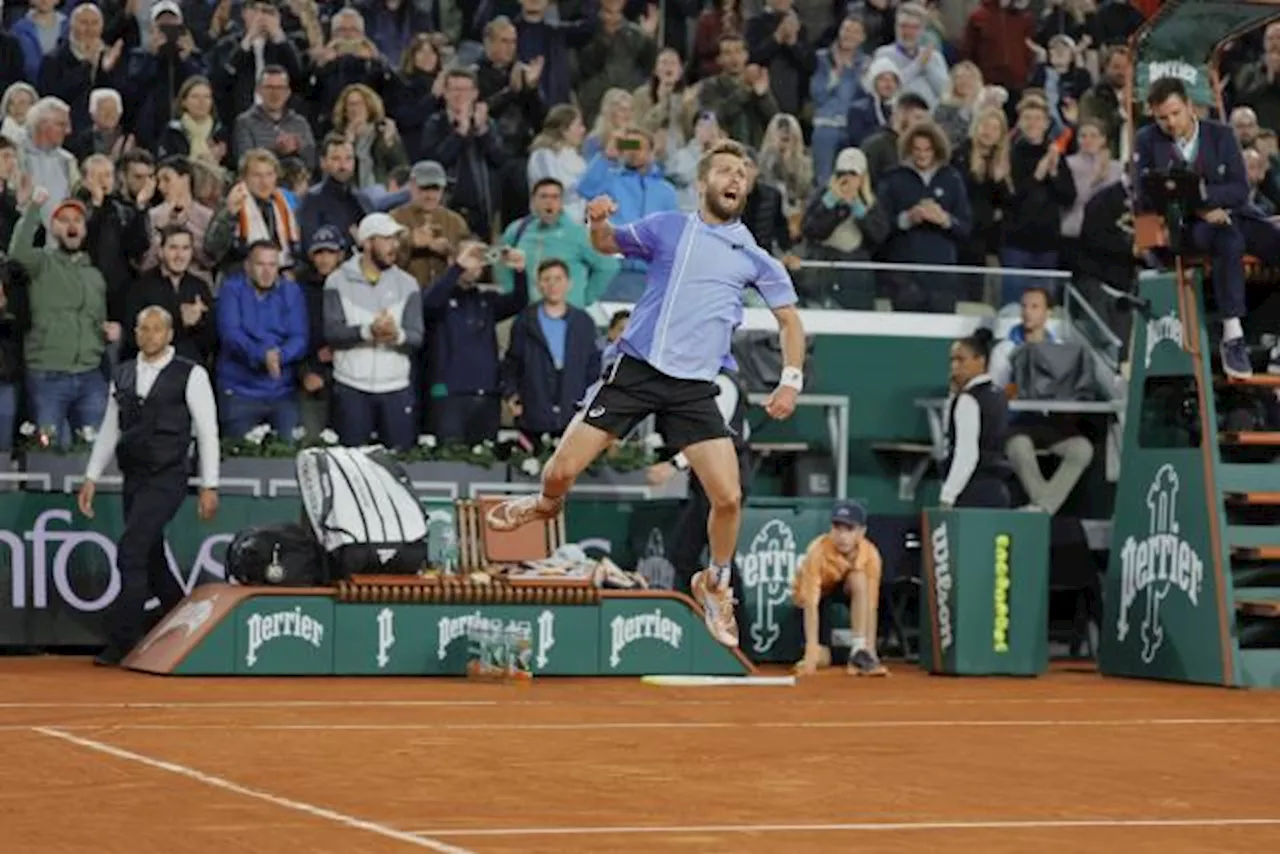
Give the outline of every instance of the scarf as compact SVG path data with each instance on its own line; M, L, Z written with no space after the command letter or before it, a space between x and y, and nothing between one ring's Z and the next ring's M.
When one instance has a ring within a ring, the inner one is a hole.
M212 116L202 120L196 120L186 113L182 113L180 121L189 141L189 156L194 159L208 160L212 158L209 146L212 135L214 122Z
M265 221L260 208L260 201L251 195L239 214L237 224L237 236L243 244L248 245L261 240L270 240L281 248L281 268L293 266L292 247L300 241L300 229L295 217L282 193L278 190L273 193L268 202L272 208L276 234L272 234Z
M360 189L367 189L377 184L376 163L373 152L376 141L376 127L369 125L355 137L353 146L356 160L356 172L355 185Z

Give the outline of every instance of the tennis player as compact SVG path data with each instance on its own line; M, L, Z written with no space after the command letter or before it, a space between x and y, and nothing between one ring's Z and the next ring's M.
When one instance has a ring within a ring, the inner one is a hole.
M609 197L595 197L586 207L591 240L596 251L640 259L648 264L646 286L618 343L618 357L597 391L585 403L542 472L542 492L505 501L491 509L487 521L493 530L506 531L556 516L577 476L614 442L652 414L667 445L682 452L707 493L711 507L708 523L710 567L695 574L690 585L714 637L725 646L737 646L739 637L731 588L731 566L740 527L741 482L734 441L716 402L718 391L715 379L723 366L736 367L731 354L732 337L743 316L745 290L750 286L759 292L779 323L784 366L779 384L763 407L776 420L791 416L803 384L804 334L790 277L782 264L760 248L740 218L751 189L748 155L740 144L725 140L704 153L697 168L701 205L698 213L661 212L616 229L607 220L617 209Z

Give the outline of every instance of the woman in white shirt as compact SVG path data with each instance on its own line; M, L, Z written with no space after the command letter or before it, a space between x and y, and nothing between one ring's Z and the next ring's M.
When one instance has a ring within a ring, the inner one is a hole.
M586 131L581 112L573 105L561 104L550 109L538 136L531 142L527 173L530 187L534 186L543 179L550 178L558 180L564 189L564 208L573 221L582 221L585 215L585 202L578 193L576 185L587 167L581 151Z

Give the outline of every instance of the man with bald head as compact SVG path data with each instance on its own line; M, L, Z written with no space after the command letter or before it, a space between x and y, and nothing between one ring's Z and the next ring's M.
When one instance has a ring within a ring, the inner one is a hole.
M94 663L111 666L119 664L154 625L182 600L184 592L168 570L163 531L179 510L187 494L191 439L194 431L200 463L199 515L202 520L212 519L218 505L219 441L215 400L206 369L175 354L173 346L174 319L166 309L153 305L140 310L136 319L137 358L116 367L107 410L93 448L78 499L80 512L92 519L97 482L114 454L123 477L124 528L117 547L117 566L121 579L121 591L105 616L107 644ZM144 605L154 595L161 605L149 618Z

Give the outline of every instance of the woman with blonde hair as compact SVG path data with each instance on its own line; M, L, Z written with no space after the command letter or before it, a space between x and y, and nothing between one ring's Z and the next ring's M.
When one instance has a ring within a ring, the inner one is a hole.
M984 88L984 79L976 63L966 60L955 64L951 69L949 87L941 102L935 110L933 118L946 134L953 149L959 148L968 137L973 118L979 111L978 102Z
M827 185L814 194L803 214L802 233L806 242L808 259L824 261L868 261L890 233L890 224L876 201L868 173L868 162L864 153L856 147L846 147L836 156ZM821 306L853 310L874 310L875 280L868 270L849 270L815 269L806 272L799 285L807 298Z
M354 147L356 165L355 186L364 189L386 184L388 175L395 168L408 165L408 159L395 123L387 116L382 98L366 84L352 84L343 89L334 106L332 117L334 130L349 139Z
M187 79L179 89L174 112L176 116L161 133L157 148L158 159L163 159L177 155L184 156L194 161L201 161L213 166L222 166L228 152L229 130L220 121L214 108L213 89L209 78L197 75Z
M812 158L806 149L800 124L794 116L783 112L773 116L768 123L758 158L761 178L777 187L783 193L783 209L790 225L792 239L799 239L800 219L807 199L814 186L814 168Z
M1010 143L1008 122L1002 109L988 108L977 113L971 121L967 136L957 148L953 164L964 178L973 217L972 237L960 246L960 264L968 266L986 266L991 258L997 255L1001 244L1004 210L1012 192L1010 160ZM971 288L970 298L976 297Z
M575 222L581 221L585 213L585 201L577 193L577 183L586 169L586 162L580 152L586 131L581 112L577 107L567 104L553 106L544 121L541 132L531 142L527 170L529 187L548 177L559 181L563 188L564 209Z
M600 110L591 133L585 140L582 153L585 160L590 161L595 155L603 153L609 141L616 132L626 129L634 124L634 99L632 93L620 88L610 88L604 95L601 102Z
M0 135L10 140L16 145L21 146L26 137L25 125L27 113L39 97L35 88L26 82L19 81L9 85L0 99Z

